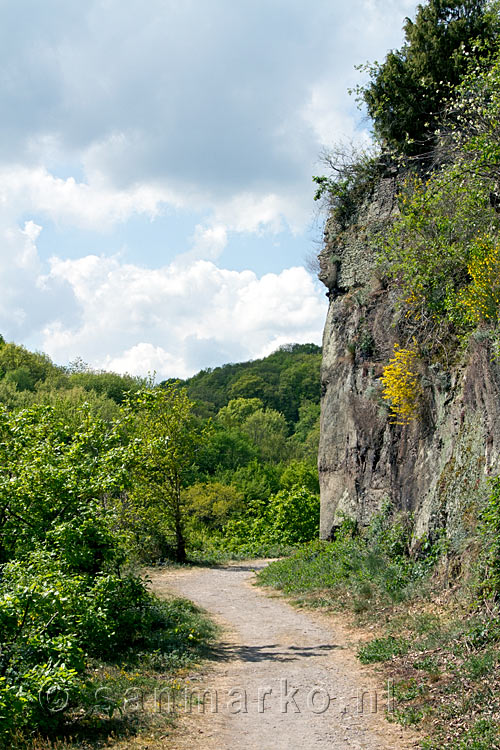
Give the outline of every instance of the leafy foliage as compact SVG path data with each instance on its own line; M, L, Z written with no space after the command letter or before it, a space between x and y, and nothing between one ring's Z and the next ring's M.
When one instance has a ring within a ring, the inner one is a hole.
M400 287L400 306L405 314L405 326L420 343L431 350L457 338L467 339L476 326L496 326L498 313L498 295L500 272L497 249L500 218L495 206L498 175L498 126L500 79L500 61L494 56L487 71L479 67L467 76L449 104L449 118L441 131L439 145L442 151L443 163L425 178L414 174L408 175L400 194L400 214L387 235L381 251L381 262L387 274Z
M443 116L446 99L467 73L471 59L480 59L484 47L494 48L498 27L498 19L495 13L488 13L486 0L430 0L425 4L419 5L415 20L406 19L404 27L405 41L401 49L389 52L383 63L364 66L371 80L366 86L358 88L358 93L366 105L378 137L398 154L419 155L431 152L434 144L434 134Z
M189 486L185 491L185 504L192 523L208 529L222 531L225 524L230 518L244 509L242 493L233 485L225 485L219 482L199 483Z
M263 501L254 501L242 516L228 522L224 530L225 538L223 543L225 548L235 551L243 547L249 552L253 549L260 551L278 546L291 547L316 539L319 531L319 497L309 492L303 487L296 486L289 490L283 490Z
M0 738L3 744L16 730L55 730L68 714L85 707L89 688L87 668L89 658L113 660L136 650L170 649L173 641L188 654L193 648L194 634L179 630L167 607L150 595L143 580L122 570L126 555L117 523L118 500L130 487L135 452L126 434L131 425L125 419L112 425L92 415L87 407L81 407L77 417L65 422L61 413L51 407L38 405L15 413L0 409L0 531L2 562L0 576Z
M499 220L489 204L489 187L481 177L465 173L459 163L438 171L425 181L415 176L408 180L400 198L401 213L388 234L382 257L389 274L401 284L405 302L415 318L421 316L417 322L424 323L427 317L435 320L442 316L448 316L455 307L456 293L468 283L468 262L472 246L480 233L495 231ZM425 303L424 311L419 308L420 300Z
M469 284L457 293L455 320L459 319L460 313L464 322L474 326L483 323L497 324L500 308L500 248L491 237L479 237L469 250L469 260L467 269L470 280Z
M288 430L285 418L280 412L272 409L263 410L259 409L253 413L246 419L241 428L244 434L248 436L253 444L259 449L260 458L264 461L278 461L282 460L286 457L287 449L287 436Z

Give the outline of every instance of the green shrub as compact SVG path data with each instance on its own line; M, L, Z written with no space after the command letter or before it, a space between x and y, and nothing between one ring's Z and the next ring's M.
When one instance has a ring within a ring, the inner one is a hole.
M345 229L349 224L353 222L363 203L367 199L374 188L383 171L384 166L380 154L374 151L350 149L340 145L323 153L322 162L329 172L328 176L313 176L313 182L318 186L313 200L319 200L326 198L329 210L341 229Z
M29 558L5 564L0 585L0 738L5 739L16 730L28 729L45 731L56 728L72 711L85 709L88 690L87 664L89 659L104 659L112 663L125 658L155 664L163 670L186 664L201 651L205 643L213 638L214 628L192 603L179 599L162 602L151 594L143 581L132 576L120 577L115 574L80 575L69 572L54 555L43 551L34 553Z
M280 488L286 490L291 490L294 488L304 488L310 493L315 494L319 494L319 485L318 470L316 466L305 460L292 459L286 466L283 471L280 478Z
M106 518L102 517L101 509L90 503L80 516L56 525L47 535L48 546L57 551L60 560L71 572L95 574L106 567L115 567L124 561L124 552L116 531L111 526L112 514L108 513Z
M484 545L479 562L478 590L481 595L487 597L498 598L500 594L500 477L490 481L491 490L481 514L479 532L483 540Z
M283 490L273 495L267 500L254 500L240 517L230 520L224 527L221 542L222 546L229 551L235 551L244 546L248 551L255 549L253 555L270 548L288 548L311 541L317 537L319 530L319 497L311 493L304 487L294 487L289 490Z

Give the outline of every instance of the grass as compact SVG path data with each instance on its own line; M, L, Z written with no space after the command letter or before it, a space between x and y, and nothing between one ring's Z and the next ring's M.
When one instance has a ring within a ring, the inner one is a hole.
M358 652L358 657L363 664L386 661L390 659L394 656L400 656L408 653L410 649L410 644L406 639L390 635L385 637L375 639L360 648Z
M358 614L371 609L376 601L394 605L408 598L416 585L422 586L430 566L425 561L413 562L401 555L389 556L382 546L372 545L363 537L351 534L350 530L345 530L332 542L314 542L305 545L291 557L273 563L259 574L259 583L274 587L313 606L353 610Z

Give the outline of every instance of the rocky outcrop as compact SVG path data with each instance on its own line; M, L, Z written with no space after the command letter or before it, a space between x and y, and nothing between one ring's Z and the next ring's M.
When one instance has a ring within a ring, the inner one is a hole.
M330 302L323 340L321 434L319 454L319 468L321 491L321 536L327 539L346 513L364 526L389 498L395 508L415 514L415 539L445 528L454 548L458 550L466 543L476 519L477 500L486 493L488 476L500 474L500 365L493 358L488 338L475 337L461 358L451 368L435 365L423 371L424 407L421 417L406 426L393 424L382 396L380 377L394 350L394 345L405 341L405 321L398 319L395 292L385 285L376 265L376 237L396 214L395 177L382 180L360 209L352 224L341 232L332 217L326 224L324 248L320 255L320 278L327 287Z

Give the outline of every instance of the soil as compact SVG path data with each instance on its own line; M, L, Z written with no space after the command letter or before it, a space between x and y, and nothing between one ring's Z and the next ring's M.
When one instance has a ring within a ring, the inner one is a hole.
M352 632L345 628L340 619L294 608L282 598L255 586L255 572L266 565L269 561L252 561L209 568L155 572L150 576L156 593L176 593L190 599L207 611L221 627L221 637L211 662L203 674L192 675L185 692L177 731L168 737L168 746L177 750L310 750L317 748L340 750L404 750L420 746L416 734L386 720L393 708L387 695L387 688L373 670L359 664L352 643Z

